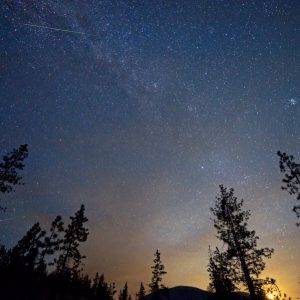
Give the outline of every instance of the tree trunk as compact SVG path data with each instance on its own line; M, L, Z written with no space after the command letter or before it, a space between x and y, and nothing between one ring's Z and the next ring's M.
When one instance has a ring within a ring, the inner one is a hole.
M241 263L242 271L243 271L245 280L248 288L251 300L257 300L255 290L252 279L251 279L248 267L245 261L244 255L237 237L235 230L234 225L232 221L231 216L232 215L228 214L230 222L230 226L234 241L238 254Z

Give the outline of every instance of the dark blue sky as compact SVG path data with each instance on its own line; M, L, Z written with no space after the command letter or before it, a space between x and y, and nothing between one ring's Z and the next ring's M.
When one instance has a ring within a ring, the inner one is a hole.
M300 5L298 1L23 1L5 1L0 10L0 94L1 154L22 143L28 143L30 154L24 173L25 186L5 198L8 208L0 229L1 239L11 246L32 223L39 220L46 226L58 213L68 217L85 202L91 235L84 249L87 254L86 269L91 273L97 270L122 285L127 279L133 290L140 280L149 281L152 256L157 247L161 249L168 273L167 280L168 285L186 284L206 288L208 277L206 271L208 244L216 245L209 212L221 183L236 189L237 195L245 198L245 206L253 212L252 223L261 239L261 244L275 248L274 258L269 262L266 274L278 278L279 285L294 297L300 292L297 282L299 254L295 254L299 246L295 216L292 211L293 200L280 190L280 176L276 151L283 150L300 158L300 135L299 128L300 106L299 64L300 60Z

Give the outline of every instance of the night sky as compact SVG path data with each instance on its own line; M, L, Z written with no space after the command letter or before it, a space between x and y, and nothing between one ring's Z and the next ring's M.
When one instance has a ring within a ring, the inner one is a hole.
M252 211L251 226L260 237L259 246L272 247L276 250L263 275L277 278L279 287L293 297L299 297L300 229L296 227L296 215L291 211L296 200L280 189L282 177L276 152L280 150L292 154L300 161L300 5L300 1L203 1L182 0L120 1L53 1L6 0L0 7L0 149L2 155L23 143L28 143L30 155L23 173L25 185L18 187L15 193L1 197L8 210L1 215L0 238L10 248L33 223L40 221L46 228L58 213L67 220L84 202L89 223L90 237L82 250L87 256L84 269L92 275L97 271L104 273L108 281L115 281L118 287L128 281L131 294L135 293L139 282L150 283L153 254L159 247L166 268L165 285L189 285L207 289L208 245L219 246L209 210L214 204L219 184L235 188L236 196L245 198L245 208Z

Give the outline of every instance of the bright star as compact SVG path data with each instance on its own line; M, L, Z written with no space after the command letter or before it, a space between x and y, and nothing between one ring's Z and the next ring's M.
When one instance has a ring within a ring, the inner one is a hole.
M296 105L298 101L294 98L292 98L288 100L289 104L292 106Z

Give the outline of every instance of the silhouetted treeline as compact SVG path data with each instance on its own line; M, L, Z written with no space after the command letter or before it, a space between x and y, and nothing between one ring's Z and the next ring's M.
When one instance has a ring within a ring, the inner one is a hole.
M96 300L113 300L116 293L115 284L106 282L103 274L96 273L93 279L83 272L83 262L86 257L80 252L80 245L87 241L89 233L86 224L88 220L85 214L85 208L82 204L80 208L66 225L61 216L57 216L53 221L48 231L41 228L40 223L34 224L11 250L0 244L0 299L61 300L67 299ZM214 300L230 300L242 286L248 289L250 300L262 300L275 289L279 292L277 299L287 299L286 294L282 297L274 279L270 278L263 279L258 278L265 267L265 258L270 258L273 252L272 248L259 248L257 242L259 238L254 230L248 230L248 222L251 215L250 211L243 209L243 200L239 200L235 197L233 188L228 190L220 184L220 192L216 199L215 206L211 208L214 218L214 226L217 231L217 238L224 243L221 251L218 247L214 250L209 249L209 260L208 269L210 281L209 290L215 293L211 295ZM0 194L13 192L15 185L22 184L22 178L18 172L24 168L24 160L28 155L27 145L23 145L5 155L0 163ZM278 151L280 159L280 169L284 174L282 189L286 190L300 201L300 164L294 162L292 157ZM154 255L151 284L149 284L150 300L162 300L169 299L169 289L162 284L163 277L166 273L159 250ZM132 300L126 282L123 288L119 291L118 300ZM145 300L147 296L142 282L139 289L135 296L135 300ZM300 207L296 205L294 210L300 218Z
M87 240L88 232L84 225L88 221L84 214L84 205L81 205L80 209L71 217L69 225L65 227L61 217L57 216L52 223L49 232L42 230L39 223L34 224L27 232L21 240L11 249L7 249L3 246L0 246L0 299L53 300L77 299L86 300L113 300L116 293L116 288L114 283L107 283L103 274L96 273L93 279L82 272L82 262L85 257L79 252L79 245ZM153 295L151 299L158 300L168 296L168 290L162 283L162 276L166 274L165 268L161 260L159 251L157 250L153 261L152 272L152 280L149 286ZM128 288L127 281L124 286L120 291L118 297L119 300L132 300ZM135 300L146 300L146 293L142 281L139 289L135 296Z
M109 284L105 281L104 276L97 273L93 280L82 273L82 264L85 256L81 254L79 248L80 244L86 241L89 233L84 224L88 221L84 213L85 209L83 204L74 216L70 216L70 222L66 227L61 217L57 216L51 225L49 233L42 229L39 223L34 224L27 232L21 240L11 249L7 249L3 246L0 247L0 299L66 299L71 296L83 299L94 299L111 300L115 292L114 284Z
M91 279L88 275L84 274L82 267L85 256L80 253L79 246L86 241L89 233L85 225L88 220L85 215L85 208L82 204L80 208L71 218L68 225L64 224L61 216L57 216L53 221L48 232L40 227L40 223L34 224L12 249L7 249L4 245L0 245L0 299L67 299L76 299L113 300L116 291L115 284L106 282L103 274L96 273L95 277ZM28 156L28 146L24 144L3 156L0 165L0 194L13 192L16 185L23 184L20 172L25 166L23 162ZM158 264L153 267L153 277L150 287L159 299L159 293L163 286L159 283L166 272L160 260L160 254L157 249L154 261ZM119 294L119 300L131 300L128 289L127 282ZM142 282L139 290L135 295L137 300L145 299L145 289ZM1 205L0 210L6 210Z

